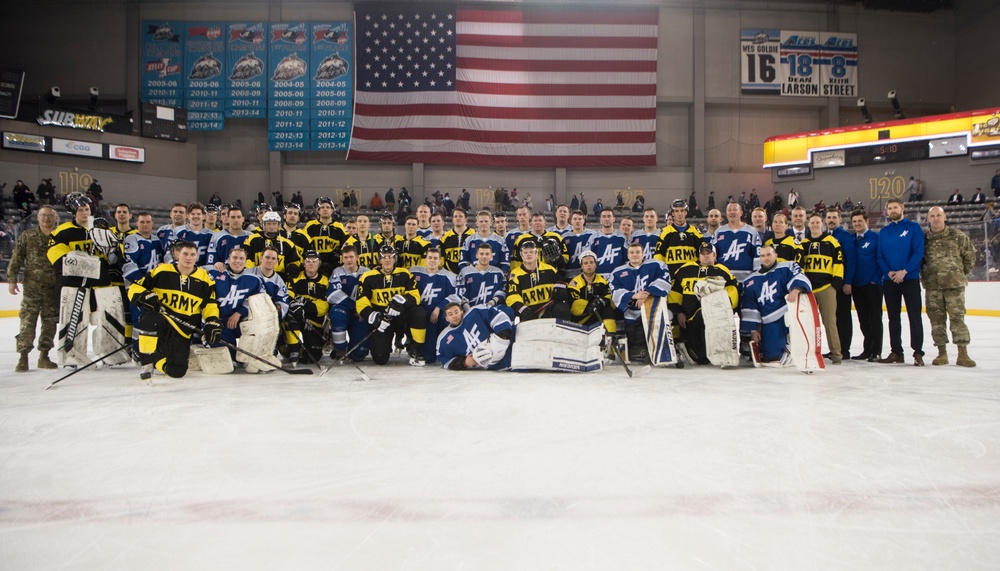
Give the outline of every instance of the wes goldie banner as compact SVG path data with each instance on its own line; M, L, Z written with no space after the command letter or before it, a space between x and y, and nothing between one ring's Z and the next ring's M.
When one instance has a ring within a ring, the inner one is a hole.
M781 41L780 30L774 29L742 29L741 34L741 93L745 95L777 95L781 93L781 85L778 78L778 67Z

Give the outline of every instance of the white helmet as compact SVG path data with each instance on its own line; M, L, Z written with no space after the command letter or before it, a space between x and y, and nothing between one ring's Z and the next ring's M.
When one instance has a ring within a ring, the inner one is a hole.
M274 211L267 211L263 216L261 220L262 223L271 222L276 222L281 223L281 215Z

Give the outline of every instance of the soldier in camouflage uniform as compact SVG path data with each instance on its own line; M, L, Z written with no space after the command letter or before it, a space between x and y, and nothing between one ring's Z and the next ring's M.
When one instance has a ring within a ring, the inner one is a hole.
M48 244L51 233L58 223L58 214L51 206L41 206L37 213L38 227L24 231L17 239L9 266L9 292L13 295L18 293L17 277L23 266L24 272L24 295L20 309L20 331L16 338L17 351L21 354L15 372L28 372L28 354L31 350L35 336L36 323L41 316L41 329L38 340L39 359L38 368L53 369L58 366L48 358L48 351L52 348L57 323L59 302L56 289L56 272L47 257Z
M928 214L929 231L925 235L925 249L921 272L921 279L926 292L926 311L932 326L932 338L940 354L933 360L932 365L944 365L949 363L946 347L948 340L947 330L949 321L953 341L958 347L959 354L956 364L966 367L973 367L977 364L968 356L967 347L970 341L970 333L964 322L965 310L965 289L967 285L967 276L973 269L975 254L969 237L959 230L946 226L946 216L942 207L933 207Z

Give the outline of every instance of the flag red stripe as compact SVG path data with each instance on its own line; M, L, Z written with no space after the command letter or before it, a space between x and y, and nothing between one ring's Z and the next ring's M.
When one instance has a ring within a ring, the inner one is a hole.
M413 128L391 129L371 129L355 127L351 137L361 140L457 140L484 143L521 143L544 144L609 144L648 143L655 142L655 134L651 132L591 132L575 131L553 132L503 131L484 131L454 128Z
M402 152L363 152L352 150L348 154L348 160L412 163L445 164L502 167L514 166L528 168L581 167L638 167L655 166L655 155L617 156L518 156L484 155L464 153L438 153L430 152L424 153Z
M582 85L538 84L508 84L456 81L457 89L460 92L479 94L541 96L656 96L656 85Z
M657 38L653 37L583 37L561 36L515 36L471 34L457 33L455 42L460 46L481 46L504 47L537 48L563 48L596 49L626 48L631 49L657 49Z
M357 103L355 107L355 115L360 116L453 116L488 119L539 120L543 119L554 120L600 119L609 120L617 119L624 120L648 120L656 118L656 110L652 108L609 108L605 109L581 108L515 108L436 104L392 105L374 105Z
M458 57L456 66L460 69L477 69L497 71L552 72L656 72L656 61L619 61L597 60L531 60L493 59Z
M618 10L590 9L581 7L570 10L552 10L538 11L522 8L507 9L499 8L488 10L460 9L456 12L458 22L471 21L498 23L543 24L638 25L658 25L658 12L654 10L637 10L633 8Z

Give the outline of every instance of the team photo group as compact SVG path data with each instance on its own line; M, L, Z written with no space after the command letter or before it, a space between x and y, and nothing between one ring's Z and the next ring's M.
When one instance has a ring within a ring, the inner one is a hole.
M947 225L944 211L937 206L928 213L929 231L904 216L904 203L890 199L882 231L871 231L866 210L810 212L799 206L774 213L770 220L760 207L746 214L736 201L709 213L707 230L688 223L688 203L675 199L663 217L651 206L636 221L607 207L598 214L598 228L586 228L587 213L559 204L552 226L544 214L520 207L509 222L504 212L453 210L446 215L423 204L401 222L389 213L341 218L331 198L317 198L310 213L290 202L279 213L264 204L247 213L232 205L174 204L167 225L154 229L153 216L118 203L111 221L95 216L95 205L83 194L65 199L66 222L51 205L37 210L38 226L19 236L10 265L10 293L20 293L15 276L24 268L18 371L29 371L29 351L38 347L37 368L140 365L140 378L150 383L155 372L182 378L190 369L213 373L323 370L319 361L384 365L396 360L414 366L437 364L447 369L594 371L614 362L644 366L796 367L807 373L848 360L905 364L900 310L905 303L913 364L923 366L923 295L938 353L933 365L947 364L948 322L961 366L976 366L967 353L969 334L964 324L964 288L974 257L968 237ZM850 354L856 323L863 340L861 353ZM883 350L883 304L888 314L889 352Z

